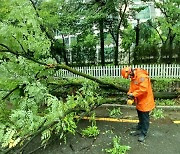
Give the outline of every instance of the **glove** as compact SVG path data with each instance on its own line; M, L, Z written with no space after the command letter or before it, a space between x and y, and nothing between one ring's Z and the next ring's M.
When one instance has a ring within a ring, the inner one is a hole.
M134 99L128 99L127 102L128 105L132 105L134 103Z
M127 103L128 105L132 105L134 102L134 97L132 93L128 93L127 95L128 95Z
M132 93L128 93L127 96L128 94L128 99L134 99L134 97Z

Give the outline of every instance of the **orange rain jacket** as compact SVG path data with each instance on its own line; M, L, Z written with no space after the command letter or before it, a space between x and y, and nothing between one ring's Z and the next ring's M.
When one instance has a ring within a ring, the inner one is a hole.
M134 77L131 78L130 87L128 93L132 93L135 98L136 108L137 109L140 111L144 112L151 111L155 106L154 98L152 90L150 78L149 79L148 72L145 70L144 70L137 68L138 69L134 69Z

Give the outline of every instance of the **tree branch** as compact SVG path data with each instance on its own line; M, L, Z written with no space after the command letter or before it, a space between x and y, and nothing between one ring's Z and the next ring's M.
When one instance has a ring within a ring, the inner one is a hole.
M0 52L7 52L17 56L21 56L27 59L32 61L41 65L45 65L46 67L47 64L39 61L25 54L21 54L12 50L7 46L3 44L0 43L0 47L1 46L7 49L8 50L0 50Z
M148 23L151 27L155 29L161 40L164 45L164 41L160 33L157 28L158 27L155 27L151 24L153 23L148 22Z
M47 37L51 40L51 42L56 40L47 32L45 27L41 24L40 27L43 33L44 32L45 32ZM31 3L36 13L36 16L39 17L40 17L39 13L38 12L34 2L32 1L34 0L29 0Z
M122 14L120 15L120 19L121 18L119 23L118 26L118 30L119 30L121 25L124 18L125 13L127 8L127 1L125 0L125 7ZM119 15L121 12L120 10ZM118 35L118 37L119 37L119 36Z
M127 92L129 90L126 88L120 87L120 86L112 84L113 83L108 83L104 81L98 79L94 77L81 72L75 71L77 70L70 68L72 67L66 66L68 65L60 64L62 65L58 65L54 66L54 68L59 69L65 69L73 73L84 77L91 80L96 82L100 84L110 86L123 92Z
M168 34L167 37L165 41L165 45L166 44L168 40L170 35L171 35L171 28L169 26L168 30Z
M112 30L111 31L112 27L112 24L111 26L110 24L111 28L109 28L109 31L111 35L115 42L116 42L116 38Z
M15 90L19 89L19 85L14 88L15 89L10 90L10 92L3 97L2 100L6 99L8 96L12 94Z
M17 40L15 36L12 36L19 44L21 47L24 53L26 53L26 52L23 46L20 42L21 41Z

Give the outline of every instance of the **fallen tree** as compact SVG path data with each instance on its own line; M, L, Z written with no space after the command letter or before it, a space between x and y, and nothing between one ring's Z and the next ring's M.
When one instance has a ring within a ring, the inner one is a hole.
M54 69L64 69L69 71L75 74L91 80L97 82L101 86L110 88L115 89L121 92L127 93L128 91L128 89L123 87L124 86L120 86L121 84L120 82L120 85L106 82L106 81L101 80L92 76L85 74L81 72L79 72L76 70L66 65L62 64L60 65L47 65L50 67ZM170 99L177 98L180 94L179 92L154 92L154 96L155 98L166 99Z

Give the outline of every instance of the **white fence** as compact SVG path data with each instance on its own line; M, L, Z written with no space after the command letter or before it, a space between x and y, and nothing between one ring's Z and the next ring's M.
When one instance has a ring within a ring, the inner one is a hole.
M180 65L178 64L149 64L147 65L131 65L132 68L141 68L146 70L149 72L149 76L152 78L180 78ZM128 65L121 65L119 66L100 66L82 67L73 67L78 71L96 77L121 77L120 70L124 67ZM66 70L60 70L56 72L55 76L60 77L79 77L79 76L70 72Z

